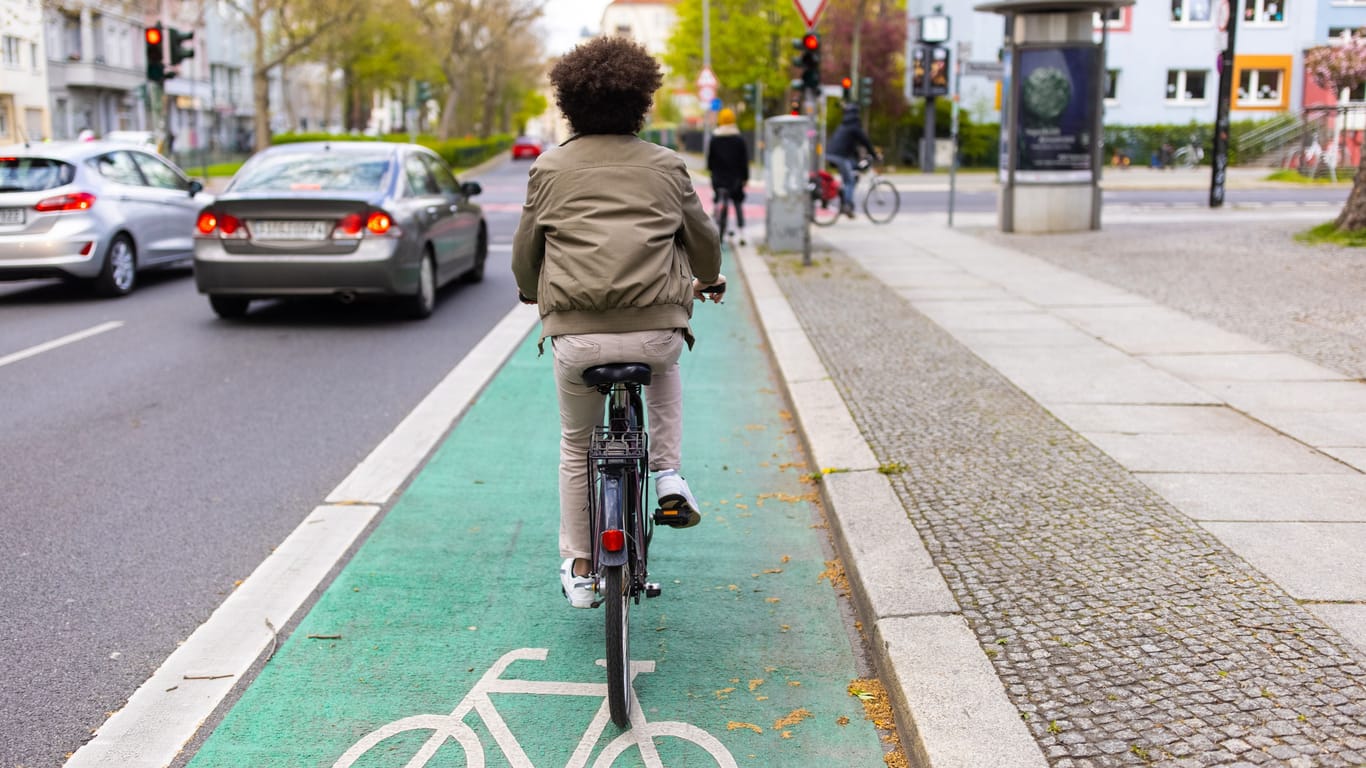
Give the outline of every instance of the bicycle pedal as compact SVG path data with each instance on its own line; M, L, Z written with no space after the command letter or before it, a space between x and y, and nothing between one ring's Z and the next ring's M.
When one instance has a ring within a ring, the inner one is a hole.
M658 583L646 582L644 586L644 593L647 598L659 597L662 592L662 586Z

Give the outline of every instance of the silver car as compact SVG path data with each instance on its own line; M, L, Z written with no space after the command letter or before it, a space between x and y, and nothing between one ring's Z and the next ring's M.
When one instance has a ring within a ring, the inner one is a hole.
M88 281L101 296L122 296L134 290L138 270L183 262L193 255L193 234L197 213L209 198L198 181L190 181L182 171L152 150L113 142L73 142L0 147L0 281L57 277Z
M459 277L473 283L482 280L488 249L488 235L481 208L470 200L482 190L476 182L458 183L448 166L432 151L418 145L376 142L340 141L277 145L254 155L239 171L215 203L202 211L197 222L194 260L196 284L219 316L228 318L244 316L252 299L333 295L347 303L365 295L397 300L412 317L425 318L433 312L438 287Z

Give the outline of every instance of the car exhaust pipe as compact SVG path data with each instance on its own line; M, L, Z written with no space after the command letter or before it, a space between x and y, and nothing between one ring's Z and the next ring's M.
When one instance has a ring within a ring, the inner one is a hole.
M355 291L343 291L337 294L337 298L340 303L348 305L354 303L357 297Z

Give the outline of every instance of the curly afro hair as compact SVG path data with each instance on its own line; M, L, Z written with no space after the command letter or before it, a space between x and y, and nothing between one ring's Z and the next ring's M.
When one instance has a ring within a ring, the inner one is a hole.
M641 46L624 37L598 37L576 47L562 58L551 71L550 79L556 90L556 102L576 134L635 134L643 127L646 114L652 106L654 94L662 85L662 74L658 62Z

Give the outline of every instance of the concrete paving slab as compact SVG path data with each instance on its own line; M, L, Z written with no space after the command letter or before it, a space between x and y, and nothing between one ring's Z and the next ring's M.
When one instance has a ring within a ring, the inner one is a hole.
M1080 432L1101 432L1127 434L1206 434L1275 436L1276 432L1236 411L1220 405L1199 405L1177 406L1160 405L1054 404L1048 408L1057 417L1074 430Z
M969 347L1007 347L1011 348L1028 347L1041 348L1067 346L1094 345L1098 343L1095 338L1069 326L1070 327L1044 331L990 330L969 330L961 329L954 332L954 336ZM916 302L917 310L921 307Z
M1325 447L1320 449L1325 453L1345 463L1358 471L1366 472L1366 448L1358 447Z
M1130 307L1057 308L1058 314L1125 352L1134 355L1188 354L1195 353L1270 353L1274 349L1239 334L1232 333L1178 311L1156 305Z
M1270 523L1204 522L1203 526L1298 600L1366 602L1366 570L1361 553L1366 552L1366 523Z
M874 642L898 660L894 668L883 670L883 676L900 711L912 713L909 742L903 742L913 765L946 768L1043 768L1048 765L1036 741L1029 733L1017 709L1010 702L995 671L962 616L919 616L881 620L876 624Z
M1264 354L1168 355L1152 355L1141 357L1145 362L1187 380L1286 381L1303 380L1346 380L1350 377L1290 354L1275 352Z
M1312 445L1319 446L1366 446L1366 412L1317 412L1268 410L1260 409L1256 411L1257 419L1274 428Z
M1308 603L1304 606L1338 631L1349 641L1361 649L1366 650L1366 604L1312 603Z
M1050 348L1046 355L1028 347L969 347L985 361L1013 381L1035 399L1043 404L1065 403L1219 404L1216 399L1194 387L1102 344L1094 343L1090 345L1067 346Z
M833 382L826 380L788 383L789 393L816 465L812 471L828 469L854 470L877 469L879 463L855 423Z
M1322 382L1201 382L1200 388L1243 410L1254 413L1266 411L1345 412L1366 413L1366 384L1348 381L1326 381Z
M1147 473L1137 477L1187 515L1199 521L1284 522L1351 522L1366 523L1366 475L1356 474L1257 475L1229 474Z
M1132 472L1169 472L1257 473L1274 474L1345 474L1353 471L1341 463L1297 441L1279 435L1265 436L1196 434L1173 435L1149 434L1136 435L1101 432L1087 432L1082 435Z
M804 331L800 329L772 330L769 337L774 356L786 379L793 382L828 380L829 376L818 355L808 342Z
M996 286L960 287L903 286L897 289L899 293L914 303L922 301L956 301L969 302L985 300L990 301L1011 297L1011 294Z
M1023 311L978 311L960 304L932 303L922 303L915 307L951 333L961 330L1039 331L1063 331L1069 328L1067 323L1050 314L1035 309Z

